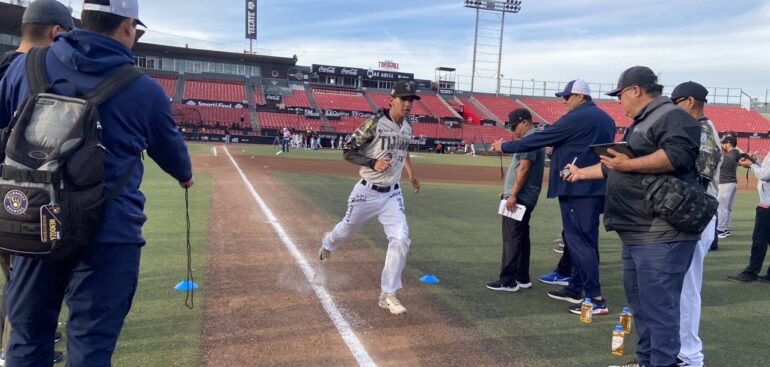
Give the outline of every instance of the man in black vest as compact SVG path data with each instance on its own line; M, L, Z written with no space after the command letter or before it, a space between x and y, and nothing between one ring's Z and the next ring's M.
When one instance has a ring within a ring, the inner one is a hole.
M699 185L695 163L699 154L701 127L693 117L674 105L670 99L662 95L663 86L658 83L658 78L649 67L635 66L624 71L619 78L618 87L607 95L617 97L625 114L635 120L623 137L636 155L634 159L610 149L608 155L602 155L600 164L580 169L569 164L570 173L565 179L572 182L580 180L608 178L608 185L604 215L605 229L618 232L622 243L622 260L626 297L634 315L639 340L636 349L638 366L676 366L680 345L679 329L680 323L680 300L684 277L691 263L696 243L701 234L680 231L647 210L645 204L646 188L641 179L650 175L671 175L692 185Z

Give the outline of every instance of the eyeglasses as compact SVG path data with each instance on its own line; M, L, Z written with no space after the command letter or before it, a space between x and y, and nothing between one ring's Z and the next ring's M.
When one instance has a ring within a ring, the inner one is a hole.
M620 93L618 93L617 97L619 101L622 100L622 95L627 91L630 89L634 88L636 86L629 86L631 87L627 87L621 90Z
M568 94L570 95L566 95L562 97L565 101L567 101L571 98L572 94Z

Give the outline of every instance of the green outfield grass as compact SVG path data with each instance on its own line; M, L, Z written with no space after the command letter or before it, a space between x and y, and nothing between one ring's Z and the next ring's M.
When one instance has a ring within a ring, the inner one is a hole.
M497 167L501 164L498 156L468 156L464 154L437 154L430 152L420 153L416 152L412 152L412 161L416 164L439 164L469 166ZM309 159L332 160L342 160L342 151L326 149L320 150L293 149L288 153L283 153L277 156L282 159ZM244 153L257 156L276 156L276 153L280 151L280 146L254 145L230 145L228 149L239 149ZM509 163L510 156L503 156L505 166Z
M547 298L546 291L558 288L535 281L533 288L513 294L500 294L485 289L484 284L497 278L501 255L501 223L496 212L500 187L490 186L427 184L419 195L405 189L407 211L412 242L406 274L414 279L430 272L442 280L439 285L424 285L442 302L456 311L509 352L530 366L605 366L619 364L632 358L636 339L635 334L626 339L626 356L620 358L610 355L611 332L625 303L620 262L620 241L615 233L601 233L601 261L602 287L610 309L610 316L596 316L593 325L582 325L576 316L567 312L568 303ZM702 336L708 366L757 366L770 364L768 332L762 324L767 318L770 284L756 283L743 285L726 282L725 277L743 269L747 265L757 193L741 192L736 199L733 236L720 242L720 249L706 257L703 296ZM339 221L345 211L346 199L357 178L349 177L308 176L284 173L275 175L308 201L328 213L331 222ZM560 256L553 251L553 239L562 231L557 201L542 197L531 219L533 244L531 266L531 277L552 271ZM363 229L360 240L384 253L386 241L379 223L375 220ZM409 307L408 295L403 301Z

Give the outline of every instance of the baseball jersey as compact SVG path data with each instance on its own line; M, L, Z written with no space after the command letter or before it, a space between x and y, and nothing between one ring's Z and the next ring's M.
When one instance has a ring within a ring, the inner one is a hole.
M376 171L372 168L374 164L362 165L358 174L366 181L379 186L392 186L400 181L402 171L408 152L408 148L412 134L412 128L406 117L400 126L391 120L386 110L382 110L366 121L351 135L345 140L344 151L355 151L360 155L371 160L379 160L391 154L391 168L381 173Z

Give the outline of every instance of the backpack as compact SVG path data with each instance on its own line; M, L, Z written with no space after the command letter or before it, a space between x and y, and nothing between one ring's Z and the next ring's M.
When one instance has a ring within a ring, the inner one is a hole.
M708 119L704 118L698 121L701 127L700 151L696 163L697 170L699 174L699 178L703 183L707 184L712 181L716 176L719 164L722 158L721 147L720 143L715 139L715 133L710 124Z
M143 75L131 65L121 65L112 76L84 94L76 90L74 98L54 93L54 86L61 83L74 84L62 79L48 84L45 67L46 48L30 49L25 64L30 90L29 96L23 101L0 138L0 196L2 203L0 210L0 251L46 260L61 260L75 255L89 244L101 226L105 207L117 194L133 171L139 159L133 160L128 169L108 193L105 187L104 156L111 153L102 145L102 129L97 107Z

